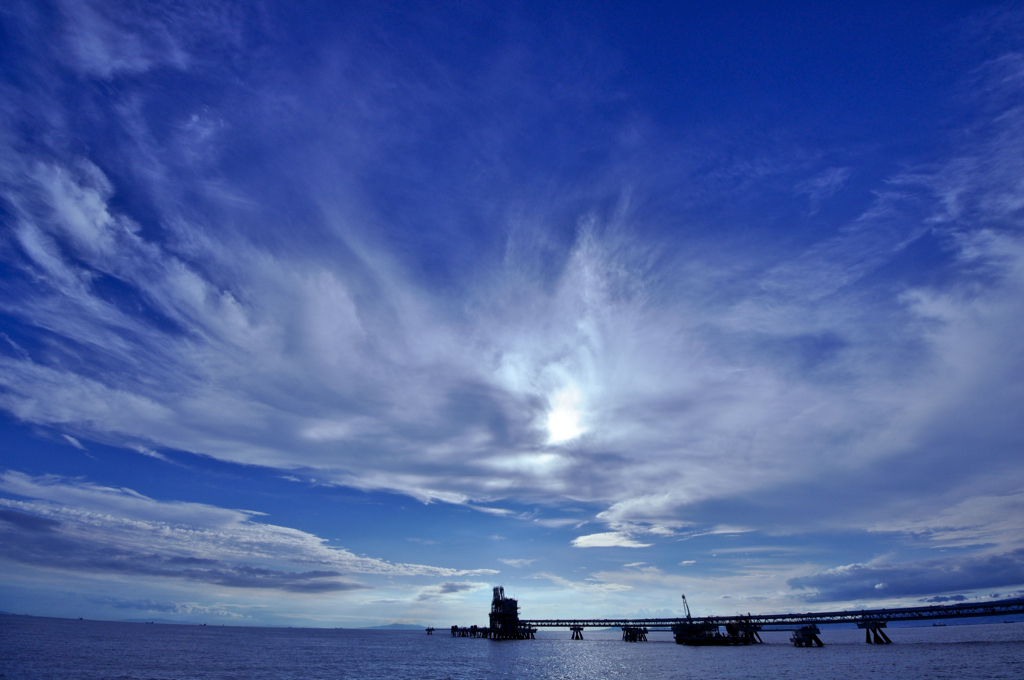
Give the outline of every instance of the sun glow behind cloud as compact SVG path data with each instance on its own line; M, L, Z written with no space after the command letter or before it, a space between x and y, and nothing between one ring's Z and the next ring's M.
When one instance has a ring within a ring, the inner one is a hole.
M547 415L546 426L549 433L548 444L556 444L568 441L579 437L584 431L581 424L582 415L580 411L581 393L575 385L569 385L556 393L552 399L552 406Z

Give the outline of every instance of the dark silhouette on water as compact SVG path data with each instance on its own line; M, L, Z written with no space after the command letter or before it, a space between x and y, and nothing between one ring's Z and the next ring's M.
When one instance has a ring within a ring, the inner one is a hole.
M568 628L573 640L582 640L584 628L622 628L624 641L634 642L645 641L650 630L672 631L677 644L698 646L717 645L745 645L762 643L760 632L793 631L790 641L797 647L820 647L825 645L819 637L819 625L853 623L865 631L865 642L869 644L892 644L884 630L890 621L925 621L939 619L982 617L1024 613L1024 597L970 604L963 603L918 607L866 609L783 614L692 617L684 594L685 618L637 619L548 619L520 620L517 600L505 596L503 586L494 587L488 627L451 627L451 636L511 640L534 639L537 628Z

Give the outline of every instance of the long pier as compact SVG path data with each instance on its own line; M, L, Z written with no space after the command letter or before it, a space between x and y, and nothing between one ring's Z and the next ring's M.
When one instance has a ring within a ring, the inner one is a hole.
M759 627L771 626L852 623L882 623L896 621L917 621L1024 614L1024 597L1006 600L969 604L940 605L900 608L885 608L782 614L716 616L681 618L558 619L520 619L519 624L539 628L572 628L643 627L668 630L673 626L688 623L721 626L736 622Z
M676 618L622 618L520 619L518 601L505 596L503 587L494 587L489 626L465 628L452 626L452 636L498 639L533 639L538 628L559 628L571 630L573 640L582 640L584 628L620 628L623 632L623 640L631 642L646 641L649 631L672 631L678 644L695 645L736 645L761 643L760 632L789 631L794 633L790 640L797 646L823 646L818 625L853 623L865 631L865 642L875 644L891 644L884 630L890 621L925 621L1024 614L1024 598L959 604L778 614L691 617L684 595L687 616ZM726 635L720 634L724 626Z

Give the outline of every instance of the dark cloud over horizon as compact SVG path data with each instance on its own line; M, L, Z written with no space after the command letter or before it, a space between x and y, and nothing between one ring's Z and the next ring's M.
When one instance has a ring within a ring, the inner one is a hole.
M900 598L1014 586L1024 583L1024 548L1001 554L953 556L903 563L887 563L853 564L806 576L790 579L787 583L798 591L810 591L803 597L812 602L836 602L869 601L882 598ZM948 597L934 597L928 601L959 601L965 599L961 594Z

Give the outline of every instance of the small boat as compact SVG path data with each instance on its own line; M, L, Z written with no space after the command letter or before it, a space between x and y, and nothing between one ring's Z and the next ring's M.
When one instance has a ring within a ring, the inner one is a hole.
M944 623L933 623L932 626L935 627L944 627L948 624Z

